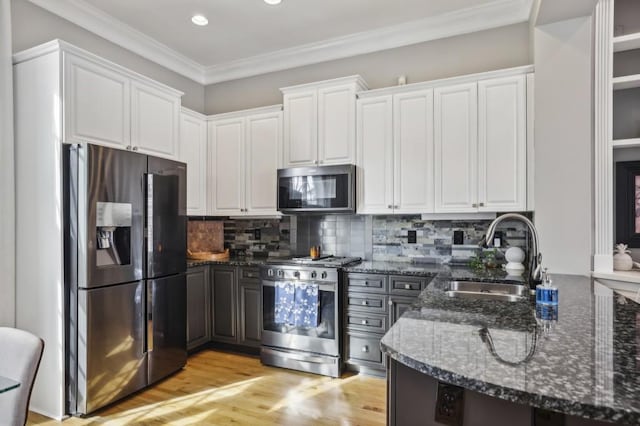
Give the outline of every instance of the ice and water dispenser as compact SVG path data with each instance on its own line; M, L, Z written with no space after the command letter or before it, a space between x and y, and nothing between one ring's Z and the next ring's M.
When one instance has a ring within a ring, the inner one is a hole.
M97 241L96 260L97 266L128 265L131 263L131 237L132 215L132 204L128 203L97 202L96 215L96 225Z

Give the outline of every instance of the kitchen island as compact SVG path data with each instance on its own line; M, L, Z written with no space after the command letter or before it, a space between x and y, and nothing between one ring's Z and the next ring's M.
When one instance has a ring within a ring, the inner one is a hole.
M534 425L531 406L566 414L566 425L597 424L601 421L636 424L640 422L640 305L615 293L608 288L587 277L563 275L554 275L554 285L558 286L560 303L555 311L536 311L535 300L509 302L450 298L445 291L456 274L445 270L440 272L421 294L417 300L388 331L381 341L382 351L388 355L388 386L389 424ZM448 405L441 402L435 407L439 386L442 399L449 394ZM442 423L434 421L437 415Z

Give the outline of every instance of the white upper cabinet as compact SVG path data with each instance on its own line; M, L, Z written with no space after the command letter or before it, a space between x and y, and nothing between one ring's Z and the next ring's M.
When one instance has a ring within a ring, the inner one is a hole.
M523 75L482 81L478 85L479 107L478 172L478 198L479 210L493 212L526 210L527 194L526 91L526 77Z
M181 114L180 127L179 160L187 164L187 215L201 215L203 216L207 214L207 128L206 117L198 113L183 108Z
M208 192L210 201L209 209L210 215L240 216L277 216L277 170L282 164L282 105L277 105L272 107L259 108L209 117L209 167Z
M57 67L62 83L59 104L51 106L59 112L62 122L62 143L89 143L140 152L177 160L178 154L181 92L164 85L60 40L55 40L15 55L17 61L27 61L49 53L57 52Z
M308 92L287 94L284 95L285 145L284 143L285 166L292 167L312 165L316 165L317 155L317 144L318 138L317 129L318 125L317 116L317 92L314 90Z
M358 213L365 214L415 213L427 213L433 211L433 122L433 90L420 90L413 92L360 99L357 104L358 200Z
M356 134L355 127L356 91L366 90L366 82L359 75L280 89L284 95L284 167L310 166L354 163L356 159Z
M532 205L528 190L528 171L531 167L531 146L527 144L528 115L533 104L527 102L527 79L532 80L531 67L522 67L400 87L380 89L359 93L357 104L357 178L358 214L418 214L422 213L451 214L489 212L523 211Z
M388 95L373 98L359 99L357 103L357 199L358 197L357 212L361 214L384 214L392 213L394 200L393 193L394 189L393 184L394 171L393 150L393 97Z
M433 90L429 89L395 95L393 100L394 106L394 212L399 213L428 213L433 212L434 204L434 172L432 167L434 155L433 98Z
M277 169L281 166L282 150L282 111L252 115L246 118L246 213L250 215L263 214L272 215L277 213Z
M233 119L217 120L209 122L209 167L211 202L211 212L215 215L240 215L244 210L244 141L245 123L244 118L231 118Z
M148 154L170 158L176 158L178 151L180 108L180 98L150 85L135 80L131 87L132 98L131 105L132 118L131 127L131 144L134 150Z
M88 142L118 148L127 148L130 144L130 80L120 73L89 60L64 52L64 86L65 90L64 111L64 141L70 143Z
M451 213L477 211L477 169L478 157L477 142L478 138L477 115L477 83L471 83L435 89L435 197L436 201L435 211L439 213Z
M322 88L318 90L318 163L324 165L347 164L355 162L356 109L356 96L355 85L351 84L343 86Z

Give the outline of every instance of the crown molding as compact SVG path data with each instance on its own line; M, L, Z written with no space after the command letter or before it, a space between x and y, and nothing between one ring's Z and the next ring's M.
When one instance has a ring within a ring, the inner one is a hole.
M205 67L205 83L209 84L249 77L282 70L360 55L489 29L529 21L533 0L497 0L490 3L428 18L383 28L298 46L217 65Z
M200 64L163 44L82 0L27 0L32 3L77 25L91 32L166 68L201 84L205 84L204 73L204 67Z
M339 59L440 39L528 21L531 13L533 0L497 0L490 3L398 25L353 34L267 53L211 66L204 66L102 11L83 0L27 0L34 4L145 58L204 85L212 84Z

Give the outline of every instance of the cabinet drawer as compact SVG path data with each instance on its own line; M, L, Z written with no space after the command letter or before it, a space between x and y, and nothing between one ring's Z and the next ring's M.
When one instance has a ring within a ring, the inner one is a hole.
M387 293L387 276L385 275L352 274L348 274L347 279L348 291L357 291L368 292Z
M347 298L347 309L350 311L364 311L372 313L379 313L383 314L387 312L388 299L386 295L361 293L348 293Z
M431 278L421 277L395 276L390 276L390 294L399 294L411 296L415 296L419 295L421 291L425 289L427 285Z
M355 329L369 332L382 333L386 332L387 328L387 316L381 315L370 314L366 312L349 312L347 315L347 326L351 329Z
M384 366L384 358L380 348L380 337L354 334L348 333L348 362L355 364L376 367L380 368Z
M259 273L259 269L254 267L241 267L240 270L240 279L243 280L259 280L260 275Z

